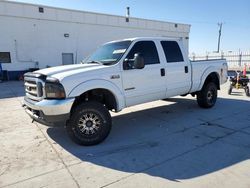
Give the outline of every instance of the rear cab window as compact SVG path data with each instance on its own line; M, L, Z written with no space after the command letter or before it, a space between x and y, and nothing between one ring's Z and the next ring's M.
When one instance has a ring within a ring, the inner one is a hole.
M180 48L178 43L175 41L161 41L161 45L163 49L166 59L167 63L172 63L183 62L184 60L183 55Z

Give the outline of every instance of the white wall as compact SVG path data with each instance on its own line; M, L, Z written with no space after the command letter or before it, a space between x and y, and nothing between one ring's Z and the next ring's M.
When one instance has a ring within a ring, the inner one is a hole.
M125 22L125 18L120 16L116 16L86 12L54 8L44 6L44 13L38 13L38 7L40 6L21 3L5 2L0 2L0 25L2 26L0 30L0 52L11 52L11 64L3 64L3 68L10 71L17 70L23 70L36 67L36 61L39 62L39 68L43 68L47 66L56 66L62 64L62 53L74 53L74 61L78 62L94 50L101 44L112 40L140 36L154 36L181 37L185 38L189 36L190 25L179 24L176 28L174 23L163 22L148 20L134 18L130 18L130 22ZM65 33L69 34L68 38L63 37ZM188 47L188 39L185 42Z

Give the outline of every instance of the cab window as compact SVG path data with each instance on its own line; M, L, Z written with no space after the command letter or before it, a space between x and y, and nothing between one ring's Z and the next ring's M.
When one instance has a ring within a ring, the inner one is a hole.
M184 61L182 53L178 44L176 41L161 41L161 44L164 51L167 63L171 63L182 62Z
M129 59L134 59L134 56L137 52L137 54L141 54L144 59L145 66L146 65L154 64L158 64L160 63L158 53L154 42L152 41L140 41L136 43L135 44L132 48L128 54L126 58Z

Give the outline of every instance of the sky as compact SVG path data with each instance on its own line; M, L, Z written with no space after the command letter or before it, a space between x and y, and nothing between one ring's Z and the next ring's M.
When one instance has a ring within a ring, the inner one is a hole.
M250 0L11 0L14 1L46 5L56 7L104 13L124 16L126 13L126 7L130 6L130 15L134 17L165 21L176 22L180 23L191 24L189 48L189 52L198 54L201 53L209 53L217 50L218 34L219 28L218 23L223 23L221 39L221 50L225 52L232 51L250 51Z

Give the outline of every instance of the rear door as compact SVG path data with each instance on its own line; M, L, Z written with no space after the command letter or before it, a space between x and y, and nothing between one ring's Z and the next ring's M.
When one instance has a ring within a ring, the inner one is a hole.
M178 95L185 94L190 91L191 85L191 67L189 61L189 60L184 57L180 46L178 42L176 41L161 41L161 45L163 49L165 55L166 71L166 79L167 93L167 97L175 96Z
M164 65L160 61L156 45L154 41L137 41L132 47L125 58L126 59L134 59L134 54L139 53L143 56L145 65L144 69L134 69L133 67L127 68L123 68L123 85L125 96L126 106L131 106L133 105L151 101L164 98L166 94L166 79L164 70L163 72Z

